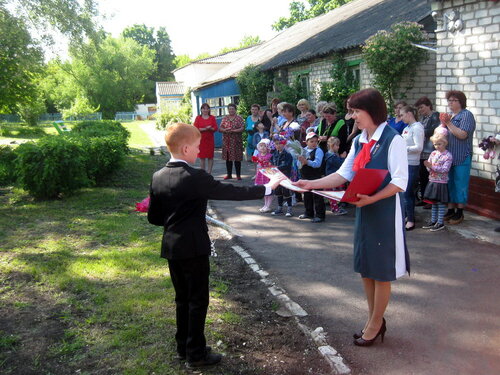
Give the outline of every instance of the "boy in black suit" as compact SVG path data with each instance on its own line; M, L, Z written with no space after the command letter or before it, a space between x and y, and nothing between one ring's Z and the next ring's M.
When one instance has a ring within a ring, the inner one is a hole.
M221 360L221 355L213 352L207 347L204 332L205 320L209 302L209 256L212 250L205 217L208 199L223 200L243 200L260 199L265 195L271 194L272 189L278 186L280 179L273 179L265 185L246 187L239 187L217 181L206 171L189 166L197 160L201 135L198 129L191 125L178 123L171 126L166 131L165 140L172 157L164 168L154 173L150 189L150 203L147 220L152 224L164 227L160 256L168 260L171 279L176 292L176 318L177 328L176 337L178 358L187 359L188 367L197 367L216 364Z

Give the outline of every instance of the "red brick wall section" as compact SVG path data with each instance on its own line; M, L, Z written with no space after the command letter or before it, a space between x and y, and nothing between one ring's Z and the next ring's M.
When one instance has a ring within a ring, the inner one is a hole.
M466 209L487 217L493 218L500 221L500 193L495 193L495 181L474 176L470 176L469 195L469 200Z

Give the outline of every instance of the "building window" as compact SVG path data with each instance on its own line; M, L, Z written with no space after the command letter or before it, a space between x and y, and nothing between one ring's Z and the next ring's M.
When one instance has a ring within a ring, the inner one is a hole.
M234 96L214 97L205 99L205 102L210 106L211 110L211 114L216 117L220 117L224 116L228 114L227 105L231 103L238 105L239 103L239 96Z

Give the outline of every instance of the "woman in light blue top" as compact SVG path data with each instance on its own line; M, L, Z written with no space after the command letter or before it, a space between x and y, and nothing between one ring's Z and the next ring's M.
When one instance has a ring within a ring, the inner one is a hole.
M253 145L253 136L256 131L255 127L256 123L260 121L259 115L260 107L258 104L253 104L251 107L251 114L246 118L245 129L247 136L247 144L246 151L247 161L251 161L255 148Z

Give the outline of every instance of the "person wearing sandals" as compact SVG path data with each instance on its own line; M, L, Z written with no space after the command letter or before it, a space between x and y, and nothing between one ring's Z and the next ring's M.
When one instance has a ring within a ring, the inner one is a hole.
M348 101L353 111L352 117L362 133L354 139L353 146L344 162L337 172L317 180L299 180L294 185L306 189L332 189L352 180L358 171L363 168L388 170L388 174L375 194L370 196L358 194L359 201L353 203L356 207L356 218L354 232L354 270L361 275L368 305L368 318L362 330L353 334L355 346L371 346L380 335L382 342L388 327L384 315L391 296L391 282L410 272L410 262L405 237L403 211L403 194L408 182L408 167L406 143L396 130L387 125L387 108L384 98L377 89L369 88L353 94Z

